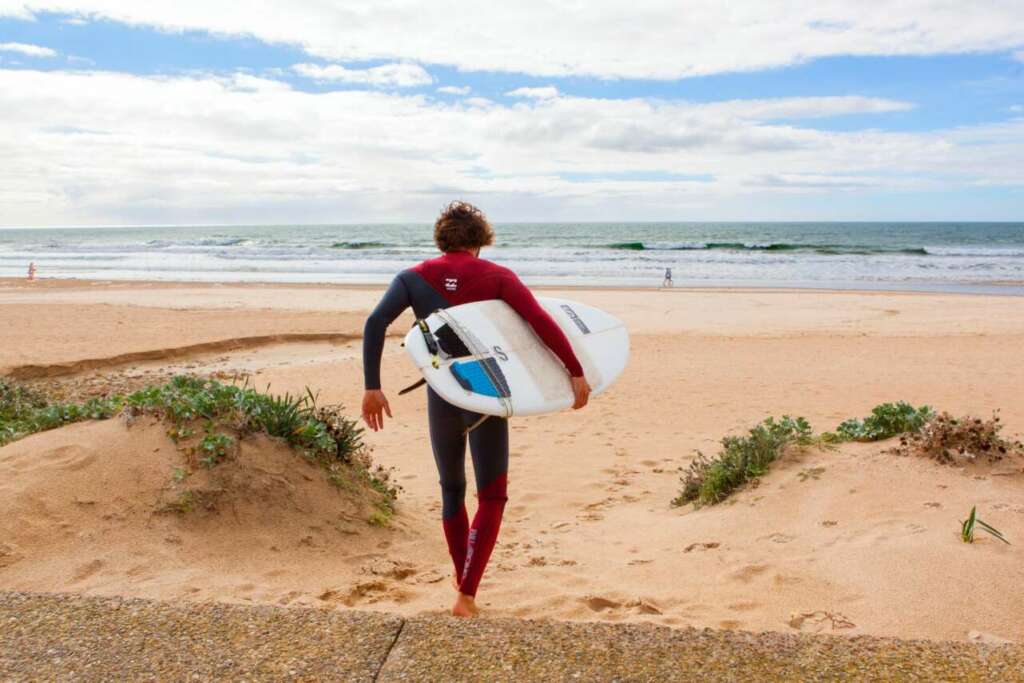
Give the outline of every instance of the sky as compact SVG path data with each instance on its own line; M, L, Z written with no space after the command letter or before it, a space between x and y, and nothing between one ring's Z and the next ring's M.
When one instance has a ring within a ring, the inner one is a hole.
M1024 3L1019 0L785 1L587 1L491 3L397 1L262 0L258 3L188 0L163 3L114 0L0 1L0 227L205 224L320 224L432 220L441 206L454 199L472 200L495 221L793 221L1024 220Z

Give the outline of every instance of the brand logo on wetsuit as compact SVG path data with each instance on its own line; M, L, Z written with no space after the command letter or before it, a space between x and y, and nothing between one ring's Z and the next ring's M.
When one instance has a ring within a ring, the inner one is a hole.
M444 284L447 291L453 291L457 290L458 282L457 278L445 278Z

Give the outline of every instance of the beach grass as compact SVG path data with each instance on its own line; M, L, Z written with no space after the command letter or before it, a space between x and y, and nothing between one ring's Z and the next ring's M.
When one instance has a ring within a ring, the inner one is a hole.
M682 488L679 495L671 501L673 506L680 506L692 502L698 507L720 503L745 483L765 474L772 463L780 457L789 446L812 446L817 440L809 423L802 417L784 416L780 419L769 417L742 436L727 436L721 440L722 450L712 459L699 452L681 476Z
M967 519L961 522L961 540L966 543L974 543L975 539L975 532L976 528L980 528L1009 546L1009 542L1000 531L989 525L977 517L977 508L973 505Z
M82 403L50 402L45 395L8 380L0 379L0 446L34 433L89 419L108 419L122 413L129 419L142 415L152 416L167 422L167 435L204 467L213 468L237 453L241 439L250 434L263 433L283 440L294 450L326 470L328 481L336 485L345 481L346 488L370 490L375 501L371 518L374 524L386 524L393 514L400 489L393 481L390 470L374 465L362 438L363 430L354 419L347 417L341 405L319 405L314 394L308 389L301 395L277 395L245 385L224 384L215 380L189 375L180 375L163 384L149 386L128 395L89 399ZM186 490L179 507L182 512L192 509L195 503ZM182 484L188 475L187 470L175 471L175 483ZM190 443L199 432L203 435L196 443Z
M37 432L53 429L70 423L91 419L106 419L112 417L120 412L124 404L122 397L104 398L94 398L81 403L50 402L43 394L6 379L0 378L0 446Z

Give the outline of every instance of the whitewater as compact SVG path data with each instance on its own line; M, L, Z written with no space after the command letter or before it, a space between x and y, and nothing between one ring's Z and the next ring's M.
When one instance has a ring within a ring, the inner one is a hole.
M530 284L606 286L659 286L667 268L672 269L676 286L711 287L787 287L932 290L1024 294L1024 223L679 223L556 223L496 224L497 243L485 252L486 257L512 268ZM0 277L23 277L30 261L36 263L40 277L131 280L371 283L385 283L399 270L435 254L430 223L416 224L357 224L305 226L172 226L117 228L21 228L0 230Z

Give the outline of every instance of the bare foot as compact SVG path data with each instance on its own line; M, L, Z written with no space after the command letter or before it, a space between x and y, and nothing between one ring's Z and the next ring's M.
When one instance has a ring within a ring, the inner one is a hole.
M459 594L452 608L452 615L458 617L476 617L479 611L475 604L475 600L473 596L460 593Z

